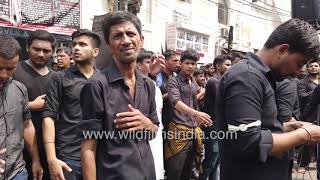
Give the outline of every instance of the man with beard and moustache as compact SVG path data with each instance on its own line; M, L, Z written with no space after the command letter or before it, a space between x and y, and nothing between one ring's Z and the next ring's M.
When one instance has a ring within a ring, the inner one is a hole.
M303 122L291 123L283 123L277 118L276 89L276 81L281 81L288 77L297 75L304 64L305 64L311 59L316 59L320 50L319 45L319 40L317 32L310 24L302 20L296 19L290 19L277 27L271 34L262 48L256 54L248 53L244 59L230 68L221 79L218 89L217 101L216 120L219 133L230 133L234 135L219 140L220 178L224 180L244 179L249 180L288 180L288 150L294 147L302 144L317 143L320 141L320 127L315 125Z
M218 131L215 124L210 127L203 127L204 136L205 158L202 163L203 172L200 176L199 180L207 180L205 179L214 180L219 180L219 160L218 139L209 136L214 131ZM215 111L216 101L216 94L219 84L219 82L224 73L230 68L232 63L231 61L231 57L227 55L219 55L215 58L213 63L215 70L213 77L208 80L205 88L204 107L204 112L208 113L214 122L216 115Z
M300 104L300 110L303 114L304 110L304 106L305 108L307 104L310 103L310 99L315 88L319 83L319 78L320 66L318 61L316 60L314 60L306 64L307 72L307 77L306 77L298 82L298 93Z
M301 120L306 121L312 122L316 120L316 115L314 112L312 115L308 114L308 118L305 118L306 113L305 113L307 105L310 104L313 91L319 84L319 75L320 68L319 63L316 59L306 64L307 72L307 76L303 79L298 82L298 94L300 106L301 115ZM299 152L298 161L300 166L298 170L299 173L305 173L306 169L311 161L311 159L313 152L314 146L310 146L306 145L300 148Z
M196 69L193 74L193 78L194 77L196 82L197 82L198 87L197 92L198 92L197 96L199 108L202 112L203 110L204 101L205 89L206 82L205 75L205 71L202 69Z
M179 70L180 66L180 54L173 50L167 50L162 54L165 58L165 65L163 69L160 73L156 74L155 75L151 73L149 76L156 81L157 86L160 87L162 94L163 99L162 120L164 127L165 132L171 119L173 115L173 111L168 99L168 94L167 90L168 82L171 77L175 77L177 74L176 72Z
M91 76L96 72L94 65L95 59L99 53L100 39L98 35L88 30L83 29L77 31L72 34L73 41L72 46L73 57L76 63L73 67L59 72L51 81L49 87L46 97L46 104L45 109L43 112L43 139L46 151L51 178L58 180L82 180L82 169L80 155L82 138L77 133L77 125L82 119L82 114L80 102L80 94L83 87Z
M93 132L106 132L114 134L110 137L89 137L84 135L84 140L81 147L81 157L83 169L83 176L85 180L91 179L106 180L152 180L156 179L154 163L152 153L149 144L149 140L152 139L157 132L159 122L157 116L155 97L155 86L153 81L136 70L136 61L144 41L141 32L141 22L136 16L128 12L118 11L107 14L103 22L102 28L107 47L113 56L113 59L106 69L93 75L83 89L81 93L81 101L83 117L79 125L79 129L82 133Z
M27 87L28 95L30 101L28 105L31 111L33 124L34 124L37 136L37 140L39 148L39 153L42 166L44 170L43 178L46 180L50 178L45 152L42 139L42 118L41 114L44 107L45 101L45 96L47 92L49 82L55 74L55 72L49 69L47 65L51 58L55 44L55 39L53 35L46 31L42 30L37 30L30 33L27 39L27 51L29 56L28 60L20 62L15 73L14 78L22 83ZM31 172L31 159L25 149L24 151L24 158L26 162L26 167L29 172ZM29 173L29 179L32 179L32 175L33 174Z

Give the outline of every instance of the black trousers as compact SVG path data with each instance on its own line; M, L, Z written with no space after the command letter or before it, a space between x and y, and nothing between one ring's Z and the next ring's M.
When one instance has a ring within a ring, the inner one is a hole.
M166 164L167 168L167 180L189 180L191 179L192 169L192 165L196 154L195 149L195 145L193 141L190 141L190 142L182 151L168 159Z
M304 145L301 150L299 154L298 161L299 164L300 162L300 167L304 167L304 168L308 167L309 163L310 165L311 160L314 150L314 146L312 146Z

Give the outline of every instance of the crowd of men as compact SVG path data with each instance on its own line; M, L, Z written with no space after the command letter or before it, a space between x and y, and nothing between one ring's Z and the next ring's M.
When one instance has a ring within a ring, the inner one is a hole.
M256 53L249 53L245 56L239 53L222 54L215 57L213 63L198 66L199 54L191 48L179 53L171 49L159 54L143 49L144 38L141 33L142 24L137 17L127 12L108 13L102 25L104 39L89 30L81 29L73 32L71 48L63 47L55 50L55 40L53 35L43 30L32 31L27 40L27 52L30 58L19 62L20 45L14 38L0 33L0 179L24 180L28 179L77 180L88 179L115 180L153 180L157 179L180 180L195 178L202 180L232 180L237 179L254 180L290 180L291 171L306 172L316 145L320 140L319 112L320 94L319 75L320 67L318 62L320 49L317 31L309 23L296 19L292 19L282 24L273 31L261 50ZM95 67L95 62L102 40L113 57L106 68L100 70ZM236 132L236 138L218 138L212 136L213 132ZM299 155L299 169L293 169L293 157L296 149ZM48 63L55 51L58 63L49 68ZM307 73L301 73L301 69L306 63ZM181 136L191 133L192 137ZM99 133L105 136L95 136Z

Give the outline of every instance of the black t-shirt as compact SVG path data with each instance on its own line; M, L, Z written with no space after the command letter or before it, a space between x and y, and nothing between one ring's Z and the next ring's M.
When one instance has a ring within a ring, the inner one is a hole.
M23 61L18 64L16 72L14 76L14 79L24 84L27 88L28 95L29 101L33 101L34 100L39 96L47 93L49 83L54 74L57 74L51 70L50 70L48 74L43 76L39 74L29 65L25 62ZM41 111L31 111L33 124L34 124L37 136L39 146L41 143L42 145L42 120Z

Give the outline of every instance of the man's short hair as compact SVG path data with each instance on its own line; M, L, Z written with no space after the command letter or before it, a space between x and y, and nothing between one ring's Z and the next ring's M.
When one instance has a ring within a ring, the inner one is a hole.
M204 74L205 76L205 71L202 69L198 68L194 71L193 75L196 76L201 75L199 74Z
M320 65L319 59L313 59L311 60L306 63L306 67L308 68L312 63L318 63Z
M197 62L199 59L198 55L196 51L192 49L187 49L181 53L181 56L180 61L182 62L186 60L187 59Z
M13 59L15 57L20 54L21 50L21 47L17 41L17 40L10 36L6 34L2 33L0 33L0 57L1 57L7 60Z
M171 56L177 55L181 55L179 53L173 50L169 50L171 49L167 50L163 53L163 55L165 58L167 60L171 58Z
M273 31L264 45L264 48L270 49L278 45L285 44L289 44L289 53L301 53L307 55L310 59L317 58L319 51L319 39L317 32L308 22L295 18L293 18L280 25Z
M72 51L71 48L67 47L61 47L57 49L56 52L57 53L63 52L69 55L70 57L72 55Z
M230 55L232 58L233 61L236 57L237 58L243 59L243 55L241 53L237 52L232 52Z
M109 44L109 39L110 31L112 26L121 24L127 22L131 22L135 27L140 35L140 36L142 35L142 31L141 29L142 27L141 22L138 17L133 14L129 12L121 11L117 11L115 12L111 12L107 14L103 21L102 29L103 31L104 38L107 44Z
M205 65L205 68L208 69L213 65L213 63L209 63Z
M27 44L29 48L32 44L34 40L38 40L47 41L51 43L51 46L53 50L55 46L55 39L53 35L47 31L43 30L38 30L30 32L28 37L27 40Z
M146 52L142 52L144 53L140 53L137 58L137 63L143 64L144 60L147 59L151 59L152 55L153 54Z
M76 37L77 38L81 36L87 36L91 38L92 39L91 41L93 45L95 48L99 48L101 43L100 36L95 33L87 29L80 29L72 33L72 36L71 34L73 41Z
M217 68L218 63L219 65L223 64L226 60L230 60L231 62L232 57L228 55L222 54L217 56L216 56L213 62L214 67Z

